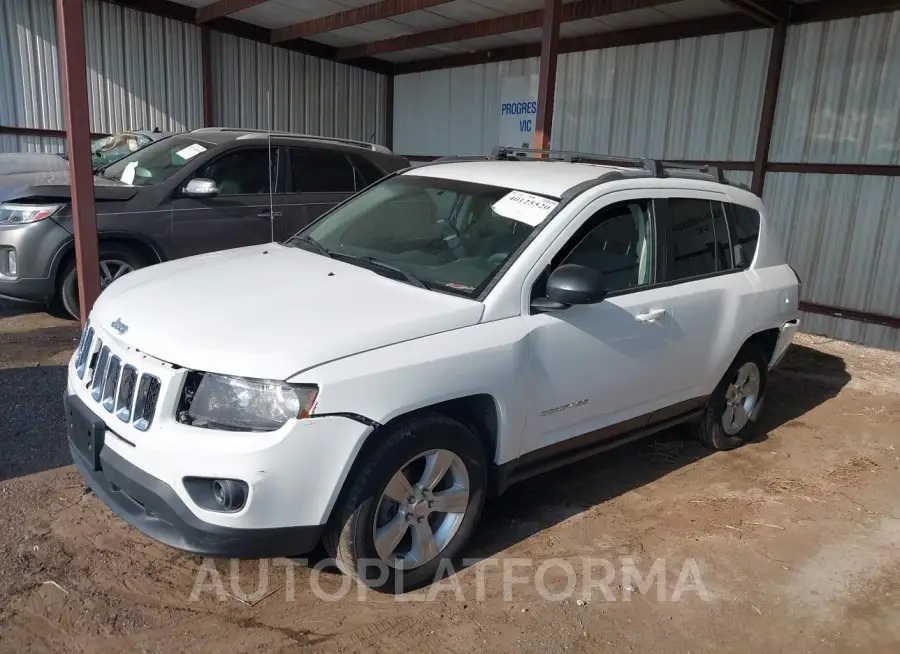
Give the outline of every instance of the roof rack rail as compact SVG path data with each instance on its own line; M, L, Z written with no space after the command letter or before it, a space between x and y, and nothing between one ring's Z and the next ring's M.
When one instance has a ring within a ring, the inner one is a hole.
M722 184L731 184L720 168L707 164L675 162L649 158L634 158L603 154L546 149L516 148L505 146L498 146L493 151L492 158L500 160L521 160L534 159L550 161L563 161L575 163L594 163L647 170L652 177L662 178L672 176L674 171L680 171L689 175L675 175L701 178L710 177L715 181Z
M520 160L532 158L553 161L564 161L572 163L598 163L628 167L643 167L644 160L642 159L573 151L545 149L519 148L514 148L506 146L498 146L493 151L491 156L495 159L502 160Z

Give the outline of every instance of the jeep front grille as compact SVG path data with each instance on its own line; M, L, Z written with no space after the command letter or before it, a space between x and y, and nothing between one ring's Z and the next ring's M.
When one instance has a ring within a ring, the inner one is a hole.
M92 327L88 327L82 337L75 355L75 364L76 374L88 384L91 397L107 412L115 415L121 422L133 424L134 428L141 431L147 431L151 425L155 414L161 385L159 379L153 375L146 373L141 374L133 365L123 362L120 356L114 354L111 350L95 332Z

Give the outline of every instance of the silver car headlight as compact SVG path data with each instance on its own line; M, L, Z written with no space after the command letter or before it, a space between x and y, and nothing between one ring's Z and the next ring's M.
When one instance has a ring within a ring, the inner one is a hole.
M51 216L61 208L62 204L30 204L4 203L0 205L0 224L26 224L40 221Z
M299 386L277 381L247 379L207 373L190 373L185 383L177 415L178 421L192 426L233 431L264 432L277 430L292 419L301 419L309 416L319 389L314 386Z

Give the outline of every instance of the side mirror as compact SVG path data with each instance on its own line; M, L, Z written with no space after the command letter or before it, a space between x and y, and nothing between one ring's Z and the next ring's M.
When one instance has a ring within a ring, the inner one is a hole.
M196 178L190 180L184 188L183 193L186 197L203 198L215 197L219 192L217 185L213 180L202 178Z
M592 268L575 264L566 264L559 267L549 276L546 287L546 298L537 299L532 305L535 309L544 311L559 310L574 305L595 304L604 300L609 292L603 274Z

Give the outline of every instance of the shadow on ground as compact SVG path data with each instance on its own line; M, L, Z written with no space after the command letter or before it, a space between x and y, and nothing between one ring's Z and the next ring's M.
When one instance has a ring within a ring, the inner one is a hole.
M502 497L487 502L478 528L464 555L468 562L492 557L515 544L566 520L652 482L704 458L712 453L693 439L689 427L681 426L522 482L509 488ZM754 442L766 441L770 432L796 419L837 395L851 379L841 358L803 346L792 345L785 357L769 378L766 403ZM321 546L306 558L310 565L324 562L328 555ZM464 569L467 565L459 564L456 569Z
M22 368L0 369L0 481L71 464L67 443L62 398L66 380L65 366L35 366Z
M687 427L679 427L643 441L639 441L523 482L510 488L503 496L486 505L481 524L466 555L472 557L489 557L533 535L580 513L647 484L712 454L693 439ZM755 440L764 441L770 432L799 417L837 395L851 379L841 358L803 346L792 345L783 360L769 378L766 403Z

